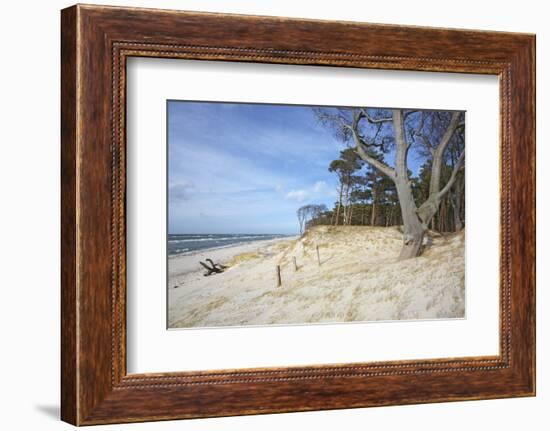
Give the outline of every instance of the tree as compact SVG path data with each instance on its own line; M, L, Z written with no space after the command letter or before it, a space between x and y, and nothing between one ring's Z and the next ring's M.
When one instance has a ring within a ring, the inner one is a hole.
M322 214L328 211L326 205L322 204L309 204L301 207L297 210L297 217L299 222L300 234L303 234L307 225L308 221L319 218Z
M465 179L464 170L460 170L456 179L449 192L449 199L453 213L453 219L454 231L456 232L460 231L463 227L462 215L465 209L464 204ZM452 169L458 163L461 156L461 149L464 145L464 135L458 134L449 147L448 152L448 156Z
M346 108L328 109L316 109L317 117L336 134L338 138L349 144L359 157L394 183L400 207L404 229L402 249L399 258L406 259L421 255L423 239L430 221L438 210L441 202L455 182L464 160L464 145L446 184L441 184L441 173L445 160L446 150L458 131L463 132L463 112L421 111L398 109ZM426 199L420 203L414 202L413 185L408 167L408 154L412 145L416 145L431 159L430 182ZM385 161L385 155L393 155L393 165Z
M309 214L309 218L306 222L305 228L306 230L310 227L319 224L326 224L326 220L330 220L330 212L325 204L315 204L311 206Z
M464 210L464 198L465 180L463 172L456 181L451 191L450 196L450 201L453 209L454 227L455 232L459 232L463 227L462 214Z
M361 211L360 218L361 222L357 224L365 225L365 219L367 206L372 194L368 187L368 183L366 175L354 175L351 180L352 182L352 191L350 195L350 199L352 206L352 210L350 216L350 220L349 224L353 224L353 217L354 213L353 209L356 203L360 204L358 209Z
M356 152L349 148L340 152L340 158L331 162L328 169L330 172L334 172L338 175L339 185L339 195L335 218L334 224L338 226L341 210L343 207L343 224L348 224L349 212L349 202L351 191L352 174L361 168L362 162Z
M303 234L307 215L308 207L309 206L303 206L297 209L297 218L298 218L300 234Z
M464 225L463 221L464 211L464 171L459 169L456 180L448 193L442 200L438 210L431 220L429 225L432 230L438 230L441 232L460 231ZM456 133L447 148L444 158L444 163L441 170L441 183L446 184L449 180L460 157L464 146L464 133ZM414 179L413 188L413 193L418 207L429 197L432 160L428 159L419 170L418 177Z
M384 213L383 215L384 219L383 226L391 226L396 224L396 220L400 221L400 217L396 217L399 210L399 202L396 189L394 183L388 178L383 176L377 186L380 191L379 201L383 209Z

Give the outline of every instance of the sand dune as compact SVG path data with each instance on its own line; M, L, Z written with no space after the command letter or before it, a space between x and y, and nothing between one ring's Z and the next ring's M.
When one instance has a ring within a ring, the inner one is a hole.
M464 232L443 237L437 235L421 257L397 262L402 240L401 234L395 226L389 228L356 226L342 227L319 226L311 229L301 238L261 241L169 259L169 327L173 328L364 321L413 319L464 318ZM224 273L206 277L198 262L208 257L230 267ZM277 288L276 265L281 267L282 286ZM316 246L320 247L321 266L317 261ZM297 259L298 271L294 270L293 257Z

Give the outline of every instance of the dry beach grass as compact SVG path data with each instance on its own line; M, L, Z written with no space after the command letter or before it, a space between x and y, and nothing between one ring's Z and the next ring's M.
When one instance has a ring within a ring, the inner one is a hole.
M403 237L397 228L353 226L320 226L309 229L302 238L263 241L169 258L169 328L315 323L415 319L464 318L465 302L464 275L464 232L445 236L433 235L432 243L420 257L397 261ZM205 277L198 262L208 257L230 267L223 273ZM277 288L276 273L277 264L281 269L282 286ZM319 247L321 266L317 260L316 246ZM298 271L294 269L293 257L297 259Z

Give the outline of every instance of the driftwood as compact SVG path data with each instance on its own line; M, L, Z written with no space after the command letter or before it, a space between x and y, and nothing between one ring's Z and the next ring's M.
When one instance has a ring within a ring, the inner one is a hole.
M227 270L227 266L221 264L217 264L215 263L210 259L206 259L206 260L210 265L201 261L199 262L201 266L202 266L208 271L203 274L205 276L209 276L213 274L222 273L226 268Z

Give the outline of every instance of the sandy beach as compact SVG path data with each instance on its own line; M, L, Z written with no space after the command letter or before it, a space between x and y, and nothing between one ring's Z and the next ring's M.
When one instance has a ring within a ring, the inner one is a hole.
M434 236L432 244L420 257L397 262L403 235L395 228L352 226L339 227L319 226L311 229L301 238L287 238L253 242L224 248L205 250L188 255L171 257L169 261L169 327L174 328L365 321L452 318L464 318L464 231L446 236ZM205 277L199 262L208 258L229 267L225 272ZM277 287L276 265L281 267L282 286ZM317 261L317 245L319 249L321 265ZM298 270L294 268L293 257L297 260Z

